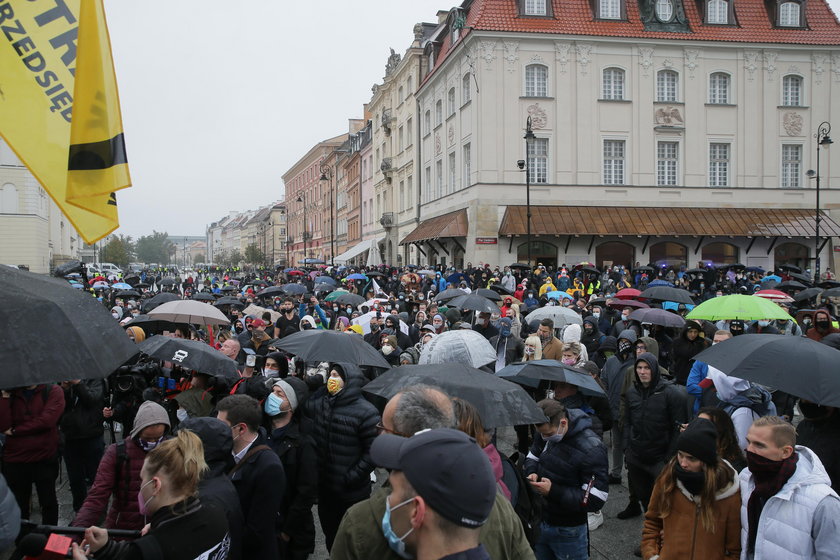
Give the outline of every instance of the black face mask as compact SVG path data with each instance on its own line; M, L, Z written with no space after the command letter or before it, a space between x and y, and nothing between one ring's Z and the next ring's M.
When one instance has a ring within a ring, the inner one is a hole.
M687 491L693 495L700 495L703 489L705 482L705 472L702 470L698 472L691 472L684 469L677 462L674 473L676 477L685 487Z
M379 331L380 327L378 324L371 323L370 325L371 331L375 332Z
M831 324L830 321L826 321L822 320L821 321L817 321L814 323L816 328L822 330L827 330L829 329Z

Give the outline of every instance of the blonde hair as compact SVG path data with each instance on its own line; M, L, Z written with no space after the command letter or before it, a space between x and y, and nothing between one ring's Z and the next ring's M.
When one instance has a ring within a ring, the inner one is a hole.
M208 468L204 458L204 453L202 441L196 434L188 430L180 430L174 438L164 441L147 454L145 461L145 467L151 476L162 472L167 475L174 488L188 495L195 495L202 475Z
M532 334L525 339L525 345L531 345L535 347L535 351L534 355L533 360L542 360L542 343L540 337ZM531 361L527 359L527 355L525 360Z
M780 448L787 446L795 447L797 434L795 427L778 416L764 416L755 420L752 425L754 427L770 427L772 431L773 439L776 446Z
M582 351L581 348L581 344L578 342L571 341L573 342L566 342L563 346L562 353L570 352L574 354L579 357Z

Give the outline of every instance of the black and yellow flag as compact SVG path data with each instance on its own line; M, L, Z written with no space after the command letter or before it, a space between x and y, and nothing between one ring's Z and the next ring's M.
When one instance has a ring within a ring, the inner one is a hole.
M0 0L0 133L66 215L87 243L93 243L115 230L119 225L115 191L130 186L116 82L102 0Z

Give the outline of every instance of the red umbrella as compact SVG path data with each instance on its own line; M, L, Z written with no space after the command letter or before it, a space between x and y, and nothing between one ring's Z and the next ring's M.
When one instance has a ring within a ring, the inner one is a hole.
M629 307L637 309L650 308L647 304L639 301L626 299L611 299L607 304L608 306L618 308Z
M766 289L764 290L756 291L754 295L776 302L781 303L789 303L795 300L788 294L779 290Z
M615 297L621 299L635 299L641 295L641 291L633 288L624 288L615 294Z
M305 274L303 271L297 270L293 270L291 271L290 271L286 274L301 276Z

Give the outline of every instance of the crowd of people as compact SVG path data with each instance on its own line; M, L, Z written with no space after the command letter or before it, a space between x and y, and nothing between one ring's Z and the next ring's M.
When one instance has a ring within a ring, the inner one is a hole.
M603 510L612 486L627 482L630 498L613 523L644 516L636 554L646 560L717 559L836 558L840 545L840 453L836 444L840 423L838 410L729 375L695 358L702 350L746 333L807 337L840 349L840 332L831 298L795 298L810 287L790 268L769 272L743 267L680 269L611 267L603 272L584 262L572 267L484 266L453 269L315 267L268 271L202 270L176 278L147 270L133 277L82 279L136 343L161 336L203 341L237 364L238 379L232 380L142 356L132 372L153 363L178 381L174 389L161 391L153 382L134 399L115 400L115 379L79 379L2 391L0 429L5 436L1 471L15 500L4 499L0 478L0 507L15 506L28 518L33 485L44 524L58 524L55 482L63 459L72 493L75 526L87 528L84 539L72 548L74 558L305 559L315 552L316 514L331 558L584 559L590 556L590 534L605 523ZM515 426L516 446L511 456L499 451L496 427L486 428L475 404L431 385L415 385L386 400L366 394L363 387L389 369L347 361L305 360L282 349L284 339L311 330L340 331L365 341L391 368L426 363L435 341L465 330L477 333L492 359L474 366L492 376L513 364L545 360L587 375L602 389L595 395L572 383L543 381L525 388L545 416L542 422ZM774 300L789 312L789 320L684 320L695 304L729 294L751 294L774 287L791 296ZM185 299L202 299L226 313L230 323L219 326L149 323L142 320L165 291ZM681 328L631 318L647 286L683 287L693 303L647 299L647 304L672 312ZM106 529L143 530L143 537L128 541L109 539ZM106 426L116 423L124 430L106 446ZM376 477L377 466L389 474L384 484Z

